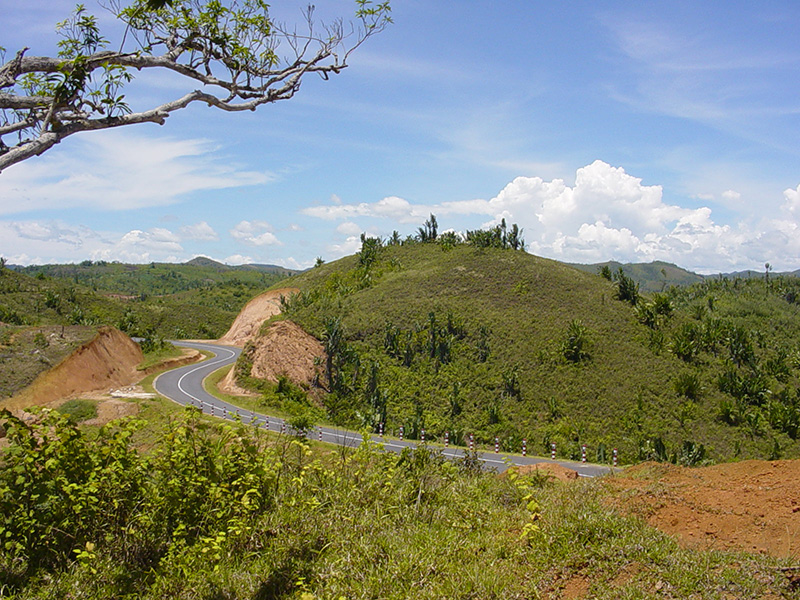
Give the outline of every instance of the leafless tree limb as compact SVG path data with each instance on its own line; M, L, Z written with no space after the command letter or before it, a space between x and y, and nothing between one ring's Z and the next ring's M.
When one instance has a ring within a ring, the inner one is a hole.
M43 153L72 134L148 122L163 124L169 115L198 101L227 112L252 111L265 104L294 97L304 76L314 72L325 78L346 68L349 54L390 22L388 3L374 5L367 0L357 0L357 23L348 30L340 19L316 33L313 6L306 11L303 32L270 21L264 0L229 0L223 4L200 0L176 0L164 9L152 10L141 0L125 8L116 0L111 0L107 8L126 24L126 33L118 51L108 50L93 18L80 9L60 26L62 50L57 57L26 56L28 48L20 49L13 58L0 67L0 170ZM167 70L203 86L151 109L133 112L121 92L137 72L147 69ZM289 48L292 58L280 60L276 55L280 47ZM125 50L125 40L130 37L135 47ZM14 145L7 145L5 138L16 137Z

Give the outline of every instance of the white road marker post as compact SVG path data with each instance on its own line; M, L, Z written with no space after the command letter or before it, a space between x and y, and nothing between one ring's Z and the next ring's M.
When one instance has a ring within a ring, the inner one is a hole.
M404 427L402 426L400 426L399 431L399 437L400 441L403 441L404 433Z
M525 457L527 453L527 443L526 439L523 439L522 442L522 456Z
M318 441L321 442L323 441L322 438L323 431L321 427L319 427L318 430Z
M379 434L381 439L383 439L384 435L384 425L382 421L379 425Z
M473 434L470 434L469 437L469 449L471 453L474 449L474 438Z
M618 452L617 448L614 448L613 451L613 466L616 467L617 467L618 463Z
M497 436L495 436L495 445L494 450L496 454L499 453L499 437Z
M281 434L285 434L286 432L286 422L284 419L281 424Z
M444 444L445 448L447 448L449 444L449 432L446 431L444 435Z
M423 428L421 431L421 443L424 443L425 441L425 431Z
M581 463L585 463L587 462L586 453L587 448L586 444L583 444L582 447Z
M551 459L554 460L555 460L556 456L556 444L557 443L553 442L551 444Z

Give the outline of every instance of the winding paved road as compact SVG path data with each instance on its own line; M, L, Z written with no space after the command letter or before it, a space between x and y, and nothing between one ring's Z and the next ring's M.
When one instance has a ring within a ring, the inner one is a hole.
M207 343L182 341L173 343L178 346L192 348L211 353L213 358L162 373L155 379L154 386L158 393L182 405L191 405L202 409L204 413L223 418L231 419L238 415L246 422L276 432L285 432L289 425L284 420L243 409L212 396L203 388L203 380L217 369L235 362L241 352L240 348ZM577 471L580 476L593 477L609 473L612 469L608 466L557 460L503 453L479 452L478 457L487 468L502 472L510 465L523 465L552 462ZM325 442L351 447L357 447L362 441L361 435L346 430L328 427L319 427L309 436ZM388 451L400 452L405 447L417 447L417 442L387 437L378 439ZM464 456L464 449L452 446L444 449L444 455L453 460Z

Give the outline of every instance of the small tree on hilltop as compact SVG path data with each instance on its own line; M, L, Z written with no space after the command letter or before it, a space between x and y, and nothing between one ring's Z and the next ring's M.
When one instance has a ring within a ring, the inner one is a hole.
M418 232L417 237L420 242L432 242L436 241L437 237L438 224L435 215L430 214L430 218L424 222L423 227L418 228Z
M614 279L616 284L617 290L616 294L618 299L629 303L634 306L639 302L639 285L630 277L626 276L621 266L614 275Z

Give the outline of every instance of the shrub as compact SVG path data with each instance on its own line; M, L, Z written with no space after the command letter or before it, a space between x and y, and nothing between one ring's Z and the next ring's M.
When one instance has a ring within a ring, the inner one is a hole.
M589 341L586 328L582 321L578 320L572 320L567 329L566 336L561 345L561 354L569 362L576 363L587 360L590 356L587 350Z
M76 424L97 417L97 407L95 402L84 399L74 399L66 402L59 407L57 411L66 417L71 423Z
M677 331L673 335L670 346L670 350L679 358L687 362L692 361L698 353L697 332L697 328L691 323L686 323Z
M696 466L702 463L706 457L706 451L703 444L696 444L694 441L683 441L678 463L684 466Z
M673 381L673 388L678 395L685 397L691 400L698 400L701 393L701 387L700 380L697 374L693 372L682 372Z
M616 294L617 299L627 302L634 306L639 302L639 285L630 277L626 276L621 266L614 275L614 279L617 287Z

